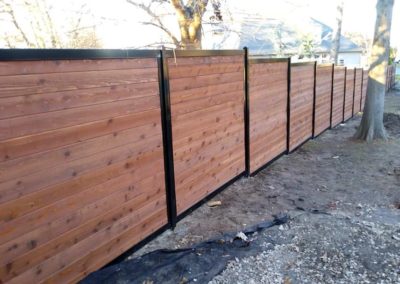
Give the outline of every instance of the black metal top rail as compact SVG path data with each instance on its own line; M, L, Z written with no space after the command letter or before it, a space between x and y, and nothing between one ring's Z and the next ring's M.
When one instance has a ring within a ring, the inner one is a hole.
M316 61L309 61L305 62L299 62L291 63L292 66L304 66L311 65L315 65Z
M249 63L253 64L262 63L268 63L283 62L287 62L288 60L288 58L287 57L283 58L276 58L258 57L249 57Z
M122 49L0 49L0 60L14 61L23 60L72 60L95 59L106 59L135 58L155 58L160 56L160 50L144 50Z
M240 49L236 50L165 50L164 54L166 58L167 57L193 57L212 56L225 56L244 55L244 50Z

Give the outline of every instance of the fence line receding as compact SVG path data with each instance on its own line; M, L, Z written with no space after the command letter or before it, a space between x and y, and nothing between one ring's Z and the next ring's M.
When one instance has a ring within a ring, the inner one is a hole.
M284 153L292 151L312 137L350 118L364 107L368 80L368 71L328 65L318 65L314 62L290 64L290 59L248 58L247 50L209 51L60 50L0 50L0 282L28 283L47 282L65 283L78 281L136 245L145 242L156 233L175 226L176 220L209 196L245 174L254 174ZM389 66L387 82L388 89L394 85L394 66Z

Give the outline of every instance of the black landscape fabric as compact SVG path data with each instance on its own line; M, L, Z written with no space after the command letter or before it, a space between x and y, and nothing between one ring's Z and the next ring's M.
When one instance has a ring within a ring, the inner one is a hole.
M242 231L243 234L237 233L227 233L217 238L200 243L190 248L173 250L169 250L163 249L154 251L137 258L121 262L104 268L91 274L80 282L85 284L110 283L174 283L206 283L223 271L226 267L228 262L245 257L255 255L266 249L261 247L262 241L257 238L257 233L273 226L283 224L287 222L289 218L286 214L275 217L273 221L266 221L247 228Z

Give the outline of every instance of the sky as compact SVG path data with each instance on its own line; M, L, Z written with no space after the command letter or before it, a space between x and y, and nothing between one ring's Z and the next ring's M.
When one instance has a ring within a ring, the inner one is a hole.
M136 48L150 47L146 45L155 42L163 42L165 36L163 32L155 28L141 24L149 19L144 12L123 0L104 1L94 0L71 0L67 1L57 0L46 0L52 8L55 21L60 25L66 22L69 17L77 12L75 7L79 8L84 1L90 11L86 19L88 25L95 23L97 33L105 48ZM223 11L228 11L232 17L226 23L234 26L239 21L245 21L248 15L255 15L266 18L273 18L278 17L290 21L294 19L300 20L305 17L312 17L332 27L335 23L337 0L222 0ZM342 32L359 32L372 38L375 21L375 10L376 0L345 0ZM393 13L391 45L397 47L400 51L400 0L396 0ZM166 22L175 34L179 34L177 25L172 8L164 8L156 12L163 14L172 14L166 17ZM137 2L145 2L149 0L131 0ZM217 47L206 42L205 46ZM13 0L15 4L24 0ZM204 36L205 42L209 37ZM7 27L2 25L3 29Z
M264 17L283 17L289 20L295 17L299 18L310 16L332 27L335 23L337 0L245 0L224 0L223 5L235 16L242 14L257 14ZM155 29L143 26L140 22L146 19L146 15L139 10L128 4L113 0L111 5L110 1L96 1L96 8L99 14L107 14L110 19L119 19L121 22L112 26L105 23L102 29L108 36L104 39L104 43L112 47L125 46L139 46L151 38L161 39L162 33ZM342 32L359 32L372 38L374 29L376 13L376 0L344 0L344 10ZM400 51L400 1L396 0L393 12L391 45L397 47ZM175 32L178 33L177 26L173 17L171 17L169 22L171 27L176 27ZM121 36L121 32L117 32L119 29L127 31L125 35Z

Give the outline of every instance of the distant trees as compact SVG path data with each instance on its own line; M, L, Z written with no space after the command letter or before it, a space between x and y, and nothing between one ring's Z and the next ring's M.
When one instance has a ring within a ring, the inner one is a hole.
M393 4L394 6L394 0L378 0L376 7L376 19L374 36L370 60L370 68L367 89L367 93L363 116L355 136L358 139L367 141L371 141L375 139L387 139L386 132L383 123L384 104L385 94L386 70L388 65L390 45L390 38Z
M317 44L315 38L315 36L311 34L306 34L301 37L300 55L310 58L314 57L315 53L315 47Z
M52 6L45 0L34 0L30 1L14 0L0 0L0 13L2 20L2 34L0 34L0 39L3 43L4 47L13 48L19 47L38 48L96 48L101 47L101 43L96 34L95 26L84 26L82 19L88 12L84 3L81 5L78 13L70 23L63 23L68 26L67 30L60 30L60 27L55 24Z

